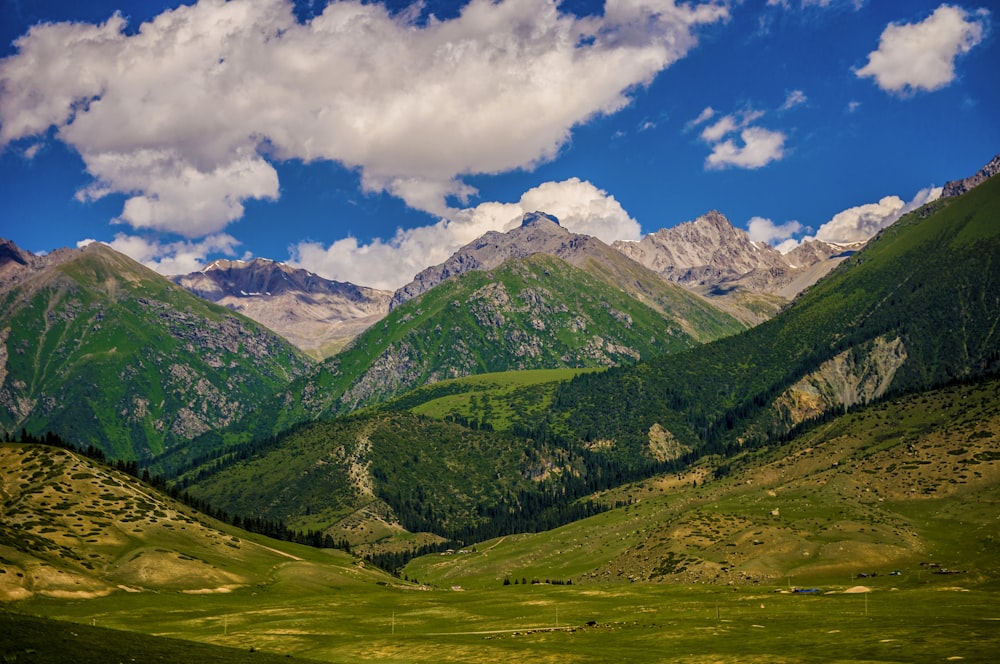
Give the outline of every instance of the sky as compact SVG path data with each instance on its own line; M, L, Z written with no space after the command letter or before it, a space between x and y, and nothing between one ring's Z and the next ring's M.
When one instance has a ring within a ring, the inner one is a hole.
M218 259L279 259L336 280L392 290L489 230L509 230L530 210L552 213L571 231L626 242L717 210L752 237L785 251L810 238L843 243L865 240L906 211L937 197L945 181L970 176L1000 151L1000 51L997 0L887 2L878 0L471 0L379 1L340 0L0 0L0 235L37 254L102 241L166 275L193 272Z

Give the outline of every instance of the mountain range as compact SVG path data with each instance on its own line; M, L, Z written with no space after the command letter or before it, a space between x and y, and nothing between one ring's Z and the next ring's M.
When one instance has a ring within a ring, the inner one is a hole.
M219 661L241 661L248 645L327 660L453 658L490 662L504 656L609 659L661 659L664 633L694 661L745 659L750 642L759 661L775 661L829 639L836 661L988 660L998 640L987 616L995 605L1000 477L1000 178L986 177L949 188L953 193L911 212L859 248L812 245L780 261L711 213L677 230L620 249L571 233L545 214L529 214L518 228L474 241L394 295L363 293L388 309L336 353L319 363L256 321L205 300L100 244L38 256L0 242L0 446L0 623L0 646L16 658L62 660L67 641L90 644L98 629L86 623L241 647ZM288 267L258 261L216 265L187 285L265 299L336 290ZM148 646L183 660L178 645L100 632L108 659L138 658ZM106 451L120 469L55 445L57 437L11 439L17 429L58 432L99 459ZM263 525L279 537L284 523L309 534L284 543L238 528ZM75 621L68 631L17 611ZM212 518L166 496L164 490L202 507Z
M756 324L772 316L792 299L826 274L864 244L840 246L814 240L805 242L787 254L783 254L765 243L752 241L746 232L736 228L720 213L712 211L695 220L647 235L637 242L614 242L615 248L668 280L693 290L743 320Z
M783 439L810 422L894 395L929 389L956 380L979 380L1000 370L1000 342L994 328L1000 317L1000 301L995 297L1000 241L995 215L1000 199L1000 180L990 180L961 197L943 199L901 219L804 293L776 317L742 333L602 371L517 386L503 378L434 383L334 429L323 423L297 429L254 451L252 463L211 454L207 465L188 468L191 488L235 509L246 504L247 492L235 486L260 487L289 452L310 469L335 448L366 470L367 489L360 495L357 482L315 484L313 471L282 477L280 501L258 496L251 509L315 528L321 525L301 512L305 496L327 495L335 502L311 504L309 515L326 514L325 528L341 529L343 523L356 523L355 511L378 500L377 521L397 519L404 525L451 538L469 531L502 533L513 526L486 509L498 502L519 516L520 506L556 492L572 498L594 489L673 468L710 453L729 457ZM386 427L419 431L424 425L384 414L410 412L479 427L480 431L459 436L448 448L424 455L416 441L443 437L418 434L409 441L385 434ZM485 274L487 284L504 283L494 272L469 271L396 308L395 315L472 275ZM492 476L531 481L526 485L514 483L489 500L483 496ZM453 512L469 502L482 504L479 512ZM407 470L387 461L412 456ZM443 480L441 466L456 469L458 476ZM510 447L509 436L525 441L524 448ZM417 518L429 509L439 520ZM520 258L503 265L522 265Z

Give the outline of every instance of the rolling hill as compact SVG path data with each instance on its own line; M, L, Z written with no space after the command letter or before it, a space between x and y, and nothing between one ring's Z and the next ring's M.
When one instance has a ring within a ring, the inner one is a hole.
M460 584L466 587L494 587L506 578L557 579L581 583L665 583L771 587L866 584L874 574L895 585L925 583L935 579L960 585L994 584L1000 569L997 553L1000 540L1000 382L996 378L887 400L814 425L788 441L724 458L711 455L683 471L664 474L598 494L597 500L618 508L547 532L517 535L477 544L478 553L451 557L425 556L406 565L406 575L439 585Z
M3 499L0 526L0 600L6 602L36 597L82 600L117 593L135 594L157 592L196 594L228 593L240 588L275 582L277 572L332 584L374 583L387 577L376 571L359 568L348 554L269 540L206 517L132 477L66 449L38 444L4 443L0 445L0 493Z

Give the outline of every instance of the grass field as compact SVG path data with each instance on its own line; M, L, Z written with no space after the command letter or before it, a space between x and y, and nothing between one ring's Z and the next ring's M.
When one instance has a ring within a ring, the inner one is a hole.
M904 580L888 576L869 583L870 593L843 593L844 588L823 588L818 595L779 593L775 589L626 584L560 586L539 584L513 585L484 590L418 590L395 587L303 589L296 581L279 582L264 590L247 590L227 595L123 594L77 603L36 600L15 605L15 609L73 622L141 632L236 648L334 662L382 661L389 662L892 662L992 661L1000 644L1000 609L996 588L958 588L945 579ZM5 661L44 661L10 654L9 634ZM131 635L112 631L104 638L130 641Z

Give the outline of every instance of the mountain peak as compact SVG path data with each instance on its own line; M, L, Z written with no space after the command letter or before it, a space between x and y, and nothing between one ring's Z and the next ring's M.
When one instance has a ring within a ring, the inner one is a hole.
M540 253L551 254L567 260L567 254L576 254L586 251L588 246L595 243L605 246L601 241L589 236L575 234L560 225L556 217L545 212L536 211L523 214L520 226L506 232L490 231L459 249L442 264L429 267L417 274L412 281L395 292L390 307L394 307L425 292L448 278L473 270L488 270L498 267L508 259L521 258Z
M558 218L550 214L539 211L525 213L522 218L521 227L536 225L541 222L545 221L560 225Z
M344 344L387 312L390 293L326 279L314 273L266 258L255 258L249 261L218 259L198 272L171 277L173 281L199 297L240 312L278 333L300 349L316 358L323 358L340 349Z

